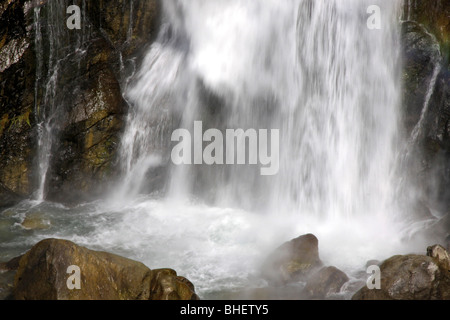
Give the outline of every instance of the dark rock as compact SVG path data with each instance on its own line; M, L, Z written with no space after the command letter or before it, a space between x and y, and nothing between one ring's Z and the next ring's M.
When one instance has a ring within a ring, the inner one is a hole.
M12 299L12 296L14 281L15 274L19 266L19 263L22 256L18 256L5 263L0 263L0 300L8 300Z
M110 65L113 54L101 39L92 43L87 52L86 58L79 61L77 68L81 76L67 81L67 85L77 88L73 93L66 94L66 99L67 111L61 115L62 126L58 135L60 138L54 149L54 156L49 176L48 198L56 201L69 202L82 198L95 198L103 191L105 183L115 177L114 173L118 171L115 162L127 106L121 94L121 87Z
M13 271L8 271L4 272L0 271L0 300L11 300L12 298L12 292L14 280L14 276L15 272Z
M334 294L339 293L342 287L345 283L349 281L348 277L345 273L333 266L329 266L321 269L317 272L312 275L308 280L304 289L304 294L308 297L314 299L323 299L330 295Z
M11 207L20 202L20 201L24 198L22 197L11 190L4 186L0 183L0 209L5 208Z
M198 298L195 293L193 285L187 280L177 276L175 271L151 270L141 263L109 253L89 250L79 246L69 241L53 239L47 239L38 243L20 259L18 270L15 276L13 292L13 298L17 300L143 300L166 299L189 299ZM70 290L67 285L67 281L70 276L67 272L68 267L74 265L80 267L81 289Z
M380 267L381 273L381 289L368 289L366 286L359 290L352 298L354 300L450 300L450 272L445 269L436 259L422 255L410 255L399 255L391 257L382 263Z
M160 2L156 0L137 1L119 0L101 0L97 1L89 1L87 4L87 10L93 24L101 31L103 36L118 50L122 51L126 57L132 54L138 49L143 47L154 39L157 33L157 24L159 23L160 7Z
M24 14L24 0L9 1L4 0L0 2L0 182L4 187L17 194L26 195L32 191L32 162L34 149L32 128L34 124L33 111L35 69L32 41L27 30L30 21ZM0 193L1 198L4 194L4 188Z
M439 42L443 52L447 59L449 58L450 48L450 22L449 18L450 14L450 2L445 0L439 0L437 1L431 0L412 1L404 1L404 19L415 21L419 23L429 30L429 32L435 35Z
M439 45L436 40L424 27L417 23L409 21L402 24L402 36L404 65L403 76L404 103L405 108L404 115L404 122L407 133L410 134L415 126L419 121L425 101L432 75L440 53Z
M136 69L141 56L156 34L159 22L160 2L156 0L140 1L117 0L111 1L51 1L0 0L0 183L13 192L28 197L38 188L39 181L37 140L40 122L52 121L53 138L50 163L45 190L47 199L69 203L97 198L118 174L117 157L118 143L128 106L122 97L122 86L124 77L129 77ZM71 3L82 7L82 30L69 30L66 26L66 9ZM39 14L35 15L35 8L39 9ZM0 200L4 193L0 189Z
M428 1L415 1L412 7L410 2L404 1L404 22L402 26L402 38L404 63L403 82L403 121L406 135L411 139L411 131L418 125L421 118L419 134L408 150L410 156L406 164L408 172L406 176L410 177L408 184L415 185L418 192L409 196L408 203L420 198L431 209L445 214L450 202L450 192L448 186L450 182L450 72L449 64L450 60L450 25L448 17L450 13L450 1ZM438 70L435 85L431 80ZM428 105L424 104L428 96L429 100Z
M319 257L318 244L318 239L312 234L307 234L285 243L273 252L267 259L263 265L262 270L262 276L271 282L281 284L305 279L311 272L322 265L322 263Z

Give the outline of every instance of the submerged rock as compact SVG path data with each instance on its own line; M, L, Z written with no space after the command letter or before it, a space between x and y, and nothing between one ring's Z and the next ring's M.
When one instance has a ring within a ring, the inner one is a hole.
M317 299L323 299L330 295L339 293L342 287L345 283L349 281L348 276L342 271L332 266L321 268L318 272L317 272L312 275L308 280L304 289L304 293L308 298Z
M263 265L262 270L262 276L271 282L281 284L295 281L302 280L314 270L323 265L319 257L318 240L313 234L306 234L283 244L269 256Z
M30 230L40 230L49 229L51 226L51 221L47 218L41 213L35 213L33 214L27 215L27 216L20 225L25 229Z
M380 267L381 273L381 289L369 289L365 286L357 292L352 298L354 300L450 300L450 273L446 267L438 259L423 255L417 255L412 254L393 256L382 263Z
M198 299L193 286L187 279L177 276L175 271L151 270L142 263L109 253L90 250L65 240L48 239L42 241L37 244L21 258L15 278L12 297L16 300L156 300L161 299L184 300ZM79 268L80 283L80 289L69 289L68 281L72 271L67 269L72 266Z

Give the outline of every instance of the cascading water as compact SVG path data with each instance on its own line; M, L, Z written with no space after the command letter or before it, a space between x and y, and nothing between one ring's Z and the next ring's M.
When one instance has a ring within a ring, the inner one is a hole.
M400 93L400 75L398 25L400 2L383 1L382 30L370 30L366 27L368 3L361 1L224 1L173 1L164 1L164 22L159 35L134 78L128 81L124 96L131 105L121 150L124 178L113 197L95 210L110 222L99 223L97 214L89 215L96 232L71 237L77 242L126 253L153 268L171 266L192 280L203 297L214 297L216 293L244 287L262 285L257 280L258 266L270 250L285 241L304 233L313 232L319 237L322 259L347 271L359 270L368 259L380 259L412 248L401 243L399 210L395 207L396 187L396 165ZM193 129L194 121L202 121L205 129L280 129L280 172L274 176L262 177L258 166L240 165L231 166L209 165L174 166L170 161L171 133L178 128ZM144 196L154 172L167 171L165 196Z
M194 121L201 120L206 128L280 129L280 172L276 176L262 177L257 169L249 166L172 166L169 187L169 200L181 195L193 195L214 205L238 207L259 212L277 213L280 220L293 215L299 224L307 225L311 219L316 226L361 229L380 240L393 236L395 209L395 173L397 151L400 92L399 34L398 25L401 3L397 1L383 1L382 29L370 31L366 24L369 2L359 1L258 1L168 1L164 3L166 21L158 40L152 47L135 81L127 91L127 96L134 107L123 142L123 154L128 184L123 190L132 190L136 194L144 181L143 176L150 167L167 159L170 133L178 126L192 130Z
M38 187L34 198L39 201L45 200L47 178L51 163L52 150L57 140L57 132L62 116L64 109L64 102L59 91L62 66L71 58L75 56L81 57L83 53L81 49L84 39L85 30L75 35L77 38L65 37L61 36L70 32L66 24L66 11L69 6L69 1L57 1L53 0L46 3L45 9L38 5L34 9L35 50L36 54L35 108L36 119L37 123L38 147L38 155L37 159L38 169ZM66 43L60 39L70 39L74 42Z
M396 206L396 161L401 143L398 128L401 87L400 81L399 32L400 1L381 0L381 29L367 29L367 9L373 1L349 0L266 0L256 1L234 0L164 0L163 5L164 16L159 34L133 78L127 78L124 98L131 104L120 152L124 178L110 198L72 208L46 203L33 207L31 213L44 212L54 227L33 237L17 236L7 246L25 248L43 238L64 238L89 247L114 252L141 261L151 268L170 267L191 280L202 298L219 297L234 290L265 285L258 273L261 262L277 246L304 233L313 233L318 237L321 259L328 265L335 265L351 276L363 269L367 260L382 259L415 249L414 243L402 243L400 210ZM174 165L171 161L171 136L175 129L184 128L193 133L194 121L202 121L204 130L215 128L222 132L228 129L280 130L279 172L272 176L262 176L259 165ZM156 173L165 172L162 193L149 194ZM52 60L46 90L50 95L53 88L50 75L58 76L58 62ZM31 211L26 206L17 208L17 218L21 219ZM49 163L48 152L49 148L43 148L40 163ZM46 169L43 165L41 189L43 195ZM40 126L52 128L51 116ZM352 293L350 289L342 294L348 298Z

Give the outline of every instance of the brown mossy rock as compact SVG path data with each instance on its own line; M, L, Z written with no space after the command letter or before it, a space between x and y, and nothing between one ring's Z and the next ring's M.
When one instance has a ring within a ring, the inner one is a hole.
M72 202L78 199L88 199L96 198L105 190L105 186L115 177L115 173L119 172L117 165L117 153L124 124L124 118L127 111L127 105L122 96L120 84L112 67L113 53L104 40L100 39L92 43L87 52L86 58L81 61L78 67L81 76L76 78L67 80L72 87L79 88L72 94L66 94L67 107L67 113L62 116L64 120L59 135L59 142L54 151L55 155L49 175L50 179L48 198L55 201ZM91 56L98 57L92 60Z
M450 257L449 253L443 246L439 245L432 245L434 246L429 246L427 249L427 256L431 257L437 260L440 265L445 269L450 272Z
M352 296L353 300L450 300L450 272L447 270L434 258L423 255L417 255L411 254L393 256L382 263L380 267L381 273L381 289L368 289L366 285Z
M323 299L330 295L339 293L342 287L345 283L349 281L348 276L344 272L333 266L329 266L321 269L315 273L309 278L303 291L305 295L309 298L314 299Z
M85 54L70 60L61 67L58 87L72 89L70 90L59 90L56 100L61 101L64 107L58 117L60 125L55 134L57 138L52 151L52 161L48 175L47 188L47 196L49 200L71 204L84 200L88 201L101 197L120 175L119 161L120 139L124 128L126 115L129 107L122 95L122 88L124 77L128 77L138 64L145 48L156 35L159 12L159 0L137 1L120 0L104 1L82 1L78 0L74 2L85 9L85 29L90 32L83 35Z
M151 284L151 300L199 300L199 297L196 295L194 285L187 279L183 277L177 276L176 270L168 269L157 269L153 271L153 278Z
M103 35L116 49L122 51L127 56L134 53L140 47L147 43L156 36L157 26L159 19L161 2L154 0L136 1L122 0L100 0L96 1L89 1L87 4L87 11L94 25L101 30Z
M152 294L153 288L163 288L163 293L169 293L170 299L182 299L188 297L186 288L181 285L175 272L168 273L165 277L158 276L161 272L154 272L143 264L139 262L106 252L93 251L77 245L70 241L54 239L47 239L38 243L20 259L19 266L14 280L13 299L18 300L149 300L167 297L163 294ZM70 290L66 284L71 274L66 273L69 266L76 266L80 268L80 279L81 289ZM192 285L192 292L190 297L195 295Z
M278 248L267 258L262 267L262 276L270 282L277 284L283 284L304 279L314 270L323 265L319 257L318 240L313 234L306 234L283 244Z
M118 171L117 165L118 147L128 106L122 97L122 81L135 70L146 48L156 36L159 22L160 4L159 0L131 1L127 0L93 1L74 0L72 4L80 6L82 10L82 30L69 30L65 24L67 3L60 1L0 0L0 183L8 189L0 189L0 207L4 201L9 207L12 203L1 199L9 197L5 190L28 197L37 189L40 178L36 161L38 153L38 123L44 120L42 114L52 114L54 119L53 128L54 137L52 145L50 165L47 175L46 196L48 200L69 203L96 198L105 191L105 187L115 178ZM55 81L56 90L49 97L47 84ZM59 60L57 75L51 68ZM34 15L35 7L39 7L39 15ZM36 38L38 25L40 38Z

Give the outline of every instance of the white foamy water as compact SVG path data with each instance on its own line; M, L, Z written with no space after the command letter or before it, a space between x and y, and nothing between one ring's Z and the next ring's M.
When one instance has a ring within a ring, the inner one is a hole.
M232 208L209 206L196 201L184 202L145 196L121 205L101 201L68 208L58 204L36 202L26 202L1 214L0 225L2 240L0 244L0 261L7 260L27 250L38 241L49 238L66 239L94 250L103 250L121 255L142 262L150 268L172 268L195 283L196 291L202 299L216 298L234 291L240 291L252 288L263 288L268 285L260 276L260 266L270 252L282 243L299 235L312 232L319 238L320 257L326 265L333 265L343 270L353 279L364 280L364 266L367 260L376 259L381 260L396 254L413 252L418 245L412 243L402 244L392 235L395 229L385 222L374 219L357 219L350 223L340 220L327 221L286 215L282 217L278 214L269 215ZM42 230L27 230L20 226L25 217L37 216L48 223L50 228ZM355 292L343 290L342 297L349 297ZM301 286L296 292L300 298ZM289 298L296 298L295 292Z

